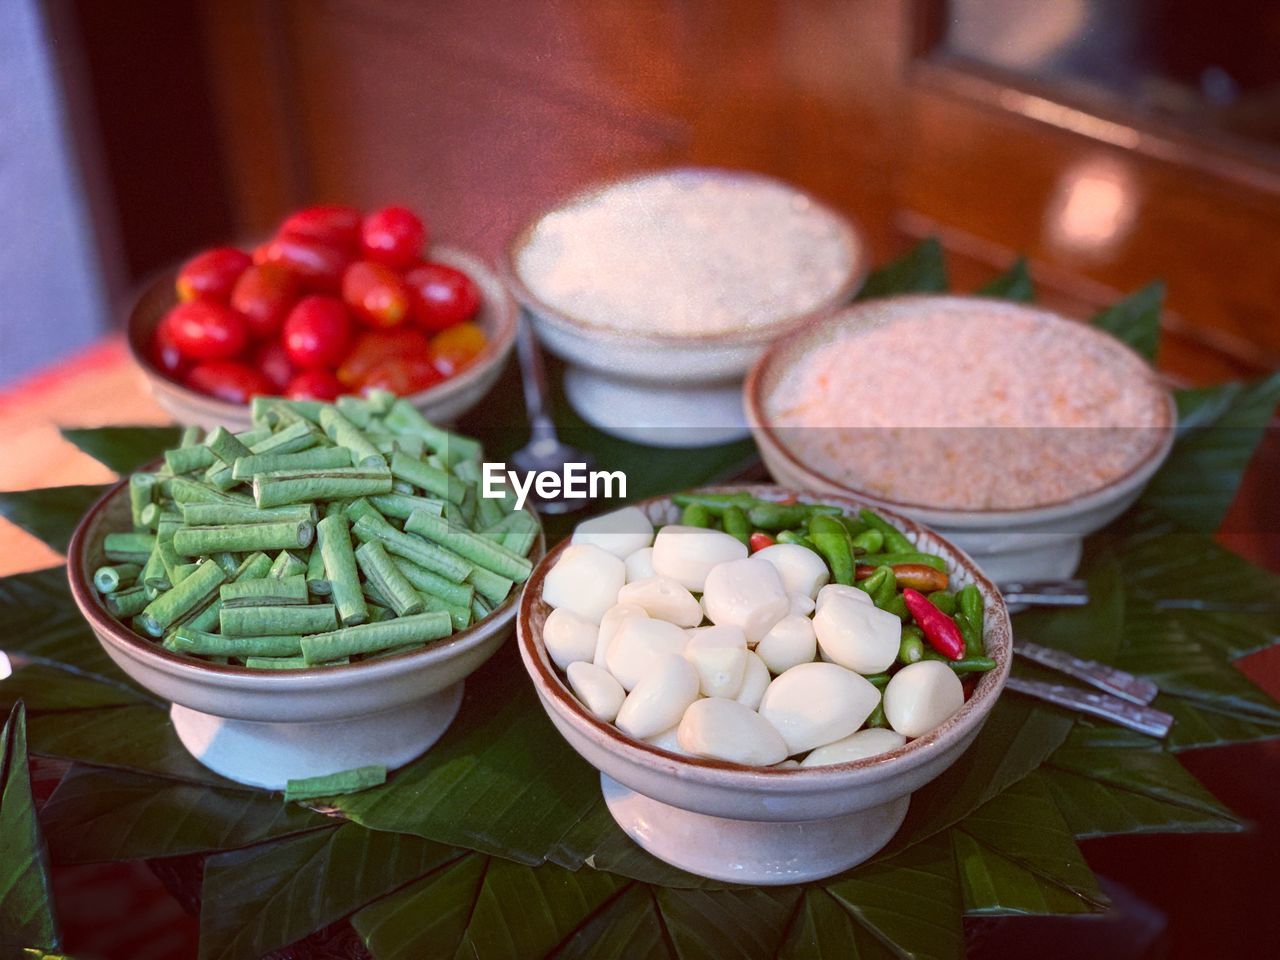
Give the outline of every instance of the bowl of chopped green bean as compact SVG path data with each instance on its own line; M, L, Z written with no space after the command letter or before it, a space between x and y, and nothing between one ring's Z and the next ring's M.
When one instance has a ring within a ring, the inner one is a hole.
M480 444L431 424L407 400L376 392L367 398L343 397L335 405L257 397L247 431L189 429L154 469L132 474L107 492L79 523L68 552L68 572L73 596L107 653L132 679L172 703L171 716L183 745L203 764L230 779L275 790L295 781L368 766L395 768L419 756L444 733L459 708L463 679L485 662L512 631L517 594L545 547L537 514L514 508L514 498L482 497Z

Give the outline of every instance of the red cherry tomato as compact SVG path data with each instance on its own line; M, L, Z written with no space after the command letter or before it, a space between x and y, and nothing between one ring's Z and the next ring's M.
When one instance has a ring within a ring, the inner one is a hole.
M278 234L275 238L254 250L253 261L257 264L277 264L293 272L308 289L326 293L335 292L339 289L342 274L351 258L348 254L332 244L302 236L290 234Z
M425 227L420 219L407 208L389 205L366 216L361 225L361 249L363 259L381 263L398 270L404 270L418 260L426 243L427 235Z
M443 376L450 377L469 365L484 348L487 342L485 335L474 323L461 323L439 333L431 339L431 351L433 363Z
M310 238L335 246L352 253L358 249L360 236L361 212L353 207L334 204L324 204L303 208L289 215L280 226L279 234Z
M295 370L283 343L278 340L271 340L260 345L254 355L255 365L271 383L277 392L283 392L293 378Z
M443 330L473 317L480 304L480 291L472 279L464 273L445 264L426 262L408 271L404 276L412 297L414 321L429 331Z
M290 360L300 369L333 368L345 357L350 333L350 321L346 310L341 301L329 296L312 295L304 298L292 309L284 323L282 339Z
M429 341L420 330L406 328L384 331L367 331L359 334L352 349L337 370L338 379L348 387L359 388L370 370L383 360L392 357L398 356L419 360L430 360Z
M228 360L238 355L245 347L247 340L247 328L244 319L228 307L208 300L196 300L175 306L165 317L161 324L167 327L167 337L183 356L192 360Z
M181 379L189 366L189 362L173 342L170 329L167 323L162 322L157 326L150 344L149 356L153 364L164 373L173 379Z
M179 271L176 281L176 289L179 299L184 302L200 299L208 299L226 303L238 278L252 263L250 256L242 251L231 247L219 247L202 252L185 263Z
M326 370L313 369L304 371L292 378L285 391L285 397L296 400L310 400L333 401L342 391L342 385L332 373Z
M381 264L357 260L346 269L342 282L342 298L356 318L368 326L378 328L399 326L406 319L409 309L409 293L399 275L389 267Z
M375 389L387 390L401 396L413 394L441 382L444 378L429 360L395 356L384 359L375 365L366 375L361 385L362 392L368 392Z
M299 281L290 271L280 264L251 265L238 279L231 294L230 305L245 318L251 339L268 339L278 335L283 321L299 294Z
M274 392L271 384L262 373L244 364L231 361L212 361L197 364L186 377L188 385L201 392L228 402L240 404L246 403L255 395L268 395Z

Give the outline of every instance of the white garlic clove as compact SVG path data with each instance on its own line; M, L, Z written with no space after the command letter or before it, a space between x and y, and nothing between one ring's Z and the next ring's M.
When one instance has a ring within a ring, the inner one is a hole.
M771 681L771 677L767 667L756 653L748 651L741 688L735 698L739 702L753 710L758 710L763 695Z
M653 547L645 547L628 555L624 561L626 579L628 583L651 577L656 575L652 563Z
M773 726L754 711L734 700L721 698L710 698L696 701L687 708L678 727L678 741L681 747L692 755L749 765L768 766L783 760L787 757L786 744Z
M825 603L833 597L846 597L856 602L873 605L874 602L866 591L854 586L839 584L828 584L820 589L816 597L815 610L821 610Z
M801 594L791 594L789 598L790 602L790 614L794 615L807 616L812 615L816 608L815 601L807 595Z
M742 686L746 668L748 651L745 636L740 628L729 626L712 626L689 631L684 655L694 667L700 677L700 690L704 696L717 697L735 697Z
M909 738L916 738L935 729L960 710L964 703L964 691L961 681L947 664L937 660L922 660L904 667L891 678L884 692L884 710L886 719L894 730Z
M653 737L646 738L645 742L653 746L678 754L687 755L686 751L678 743L678 726L674 726Z
M851 762L895 750L906 743L906 738L896 731L882 728L871 728L858 731L842 739L815 749L801 762L800 766L811 767Z
M826 562L815 552L799 544L773 544L752 554L753 558L764 560L772 564L778 572L787 594L800 594L812 599L829 580L829 572Z
M770 563L752 558L744 558L719 564L710 571L706 577L703 604L709 618L715 625L733 625L742 629L749 643L757 643L790 609L790 602L777 571Z
M642 607L652 618L666 621L682 627L696 627L702 620L703 612L700 603L694 595L671 577L653 576L624 585L618 595L618 603Z
M625 581L625 568L620 558L592 544L570 544L544 578L542 599L553 608L566 608L597 624L608 609L616 604L617 595Z
M562 671L575 661L591 661L594 656L599 628L597 624L566 608L559 608L551 611L544 624L542 634L549 656Z
M664 621L631 617L623 621L606 653L606 667L626 690L633 690L642 679L660 660L669 655L682 655L688 640L684 630Z
M762 697L759 713L779 731L787 745L789 755L811 750L849 735L860 728L880 700L880 692L863 677L836 664L814 662L796 665L773 680Z
M813 625L819 646L831 661L863 675L877 674L886 670L897 660L901 635L901 621L893 614L845 595L829 597L818 609L813 619Z
M641 607L619 604L609 609L601 619L596 641L595 651L592 661L595 665L607 669L607 652L618 630L627 619L648 619L648 615Z
M577 525L572 538L573 544L592 544L622 559L651 544L654 536L653 526L647 515L639 507L629 506L590 519Z
M747 547L737 539L723 532L682 525L668 525L659 530L653 544L652 564L656 574L673 578L687 589L699 593L703 592L707 575L718 564L747 557Z
M788 615L776 623L755 648L755 652L765 663L771 673L779 675L797 664L814 661L817 651L817 645L813 623L808 617L797 615Z
M682 656L671 654L660 657L627 696L618 712L615 724L625 733L639 739L655 736L680 722L685 711L698 697L698 677L693 667Z
M591 714L600 720L610 723L614 721L626 695L621 686L613 676L603 669L583 660L571 662L566 672L570 688Z

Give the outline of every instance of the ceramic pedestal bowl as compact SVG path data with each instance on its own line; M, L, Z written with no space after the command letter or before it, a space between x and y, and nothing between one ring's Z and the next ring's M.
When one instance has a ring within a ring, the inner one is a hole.
M475 320L487 336L487 344L473 362L460 373L428 389L408 396L408 400L433 423L450 423L479 403L497 381L514 344L519 308L495 273L479 257L451 247L432 247L430 257L467 273L481 289L482 303ZM145 289L129 316L127 333L130 352L145 375L149 389L159 405L183 425L196 425L207 430L220 425L235 432L250 427L250 407L221 400L191 389L163 375L150 360L149 346L156 326L177 301L174 289L175 273L167 273Z
M810 768L760 768L679 755L628 737L613 725L597 720L582 706L548 656L541 632L550 608L542 601L543 580L567 544L558 545L535 569L522 595L517 626L518 647L546 713L571 746L600 772L603 793L610 812L625 832L650 854L692 873L724 881L752 884L786 884L825 878L863 862L885 846L904 820L912 792L932 781L956 761L976 737L1004 686L1012 656L1010 621L1000 594L969 557L936 534L887 510L883 512L920 548L945 557L951 565L953 587L976 582L986 601L986 648L998 667L983 676L963 708L940 727L892 752L850 763ZM641 503L656 525L678 521L680 510L665 497ZM790 493L777 487L716 488L718 493L744 490L767 499L782 498ZM803 496L802 501L836 503L853 513L864 504L848 498Z
M68 576L76 603L111 659L139 684L171 703L171 717L182 744L202 764L226 778L257 787L282 790L289 779L311 777L366 765L402 766L421 755L445 733L460 707L464 679L482 665L510 635L517 606L515 594L481 623L417 651L340 666L274 671L210 664L169 652L154 641L139 636L109 614L91 583L93 571L104 562L102 543L105 533L130 527L127 483L113 486L87 513L74 533L68 552ZM545 548L540 534L530 558L536 561Z
M1145 361L1106 333L1029 306L1004 301L959 297L910 295L869 302L839 311L822 324L808 325L775 342L757 361L744 383L744 404L756 443L772 477L780 483L802 489L858 497L878 510L895 511L929 526L971 555L997 584L1070 578L1079 565L1084 538L1107 525L1132 505L1168 455L1173 443L1177 415L1172 396L1165 390L1166 426L1155 428L1149 450L1132 469L1091 493L1043 506L1017 509L940 509L927 504L902 502L870 493L806 463L785 441L785 432L770 421L767 411L769 398L782 386L787 371L813 348L831 340L847 327L926 315L937 310L974 310L977 303L985 313L1044 318L1076 327L1080 337L1091 337L1145 365Z
M851 298L868 270L867 247L854 224L797 188L787 185L797 196L826 211L840 223L851 255L848 275L831 296L802 315L784 319L763 327L690 336L610 329L560 311L540 298L522 279L518 267L519 256L545 212L515 235L499 268L545 346L569 365L563 381L568 401L583 419L605 432L635 442L662 447L698 447L741 439L750 433L742 409L741 382L748 369L770 340L806 319L828 312ZM740 178L776 182L763 175L706 168L683 168L659 173L698 178ZM548 211L582 200L615 184L617 180L581 191Z

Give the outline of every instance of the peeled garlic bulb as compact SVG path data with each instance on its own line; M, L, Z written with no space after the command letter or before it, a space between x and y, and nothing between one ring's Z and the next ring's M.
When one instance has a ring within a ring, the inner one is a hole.
M607 655L609 647L621 626L627 619L648 619L648 615L642 608L632 605L619 604L609 609L601 619L596 641L595 651L592 661L595 665L607 668Z
M624 563L626 579L628 583L656 575L653 569L652 563L653 547L646 547L626 556Z
M548 653L555 664L564 671L574 661L591 661L594 655L599 628L597 624L566 608L557 608L549 614L543 626L543 637Z
M653 737L646 738L645 742L653 746L675 753L685 755L686 751L678 744L678 726L672 727Z
M752 710L758 710L762 697L770 682L771 678L768 668L756 653L749 651L747 653L742 684L735 699Z
M566 672L570 688L593 716L605 722L613 722L626 696L625 692L615 678L605 670L588 662L580 660L570 663Z
M671 654L660 657L627 696L618 712L616 724L626 734L641 739L654 736L679 723L685 711L698 697L698 677L693 667L682 656Z
M901 621L895 615L846 595L831 596L820 605L813 619L813 626L819 646L832 662L864 675L876 674L887 670L897 659L901 635Z
M812 550L798 544L773 544L752 554L752 558L764 560L772 564L780 575L787 594L801 594L811 599L816 596L820 588L829 582L829 572L826 562Z
M848 736L862 725L880 700L880 692L863 677L836 664L814 662L796 665L773 680L762 697L759 713L779 731L787 745L789 755L808 751Z
M733 699L709 698L696 701L688 706L678 727L678 741L681 747L692 755L751 765L772 765L787 758L787 747L778 731L757 713Z
M626 690L632 690L657 663L668 655L682 655L688 639L684 630L672 624L653 619L627 618L620 626L606 654L606 667Z
M631 604L643 608L650 617L685 627L696 627L702 620L703 612L698 600L684 587L672 578L657 575L628 583L619 591L618 600L619 604Z
M689 631L689 638L684 650L684 656L694 667L700 677L700 691L705 697L735 697L741 689L746 668L748 651L745 636L740 628L729 626L713 626Z
M659 530L653 544L652 564L656 575L671 577L693 592L703 592L706 578L711 569L721 563L746 557L748 552L746 545L726 533L697 527L678 525L668 525Z
M789 598L790 604L790 615L810 616L815 611L816 605L814 600L808 596L803 594L791 594Z
M749 643L757 643L790 609L790 602L777 571L771 563L753 558L745 558L718 564L706 576L703 603L708 617L715 625L729 625L741 627Z
M573 544L591 544L601 548L621 559L651 544L654 536L653 526L647 515L637 507L631 506L610 512L583 522L576 527L572 539Z
M828 584L820 589L817 594L815 608L819 611L829 599L836 597L846 597L856 602L874 605L874 603L869 595L858 587L840 584Z
M813 623L807 616L789 615L777 622L755 648L755 652L764 662L772 674L780 674L792 667L815 659L817 647Z
M820 766L850 762L885 753L903 746L906 742L906 737L896 731L882 728L863 729L842 739L813 750L799 765L806 767Z
M938 727L957 712L964 704L963 685L951 668L939 660L922 660L904 667L893 676L884 692L884 711L891 728L909 738L918 737Z
M554 609L566 608L597 624L608 609L616 604L617 595L625 581L625 568L620 558L592 544L570 544L544 578L542 599Z

